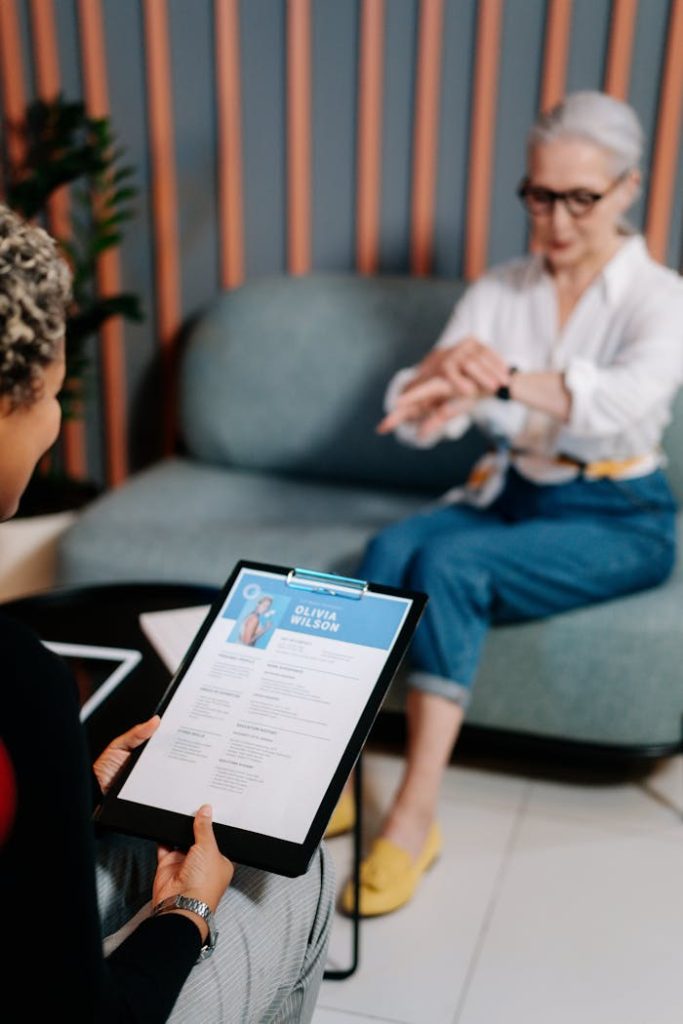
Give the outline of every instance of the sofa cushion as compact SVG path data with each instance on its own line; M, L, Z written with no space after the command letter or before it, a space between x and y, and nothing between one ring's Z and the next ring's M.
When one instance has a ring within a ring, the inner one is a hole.
M683 389L678 395L673 408L673 418L665 433L663 441L663 446L668 462L666 468L667 476L679 503L683 504Z
M200 461L324 480L442 492L463 479L483 444L474 432L457 444L449 442L428 451L415 451L373 431L383 412L383 398L388 380L397 369L421 359L437 338L463 286L457 283L425 279L381 278L318 274L299 278L268 278L256 280L216 300L192 331L184 359L181 380L182 433L189 453Z
M221 585L239 558L354 573L363 544L384 524L416 511L422 503L412 495L288 480L276 476L205 466L178 458L165 461L93 503L64 538L61 550L61 581L71 583L125 580L182 580ZM683 564L679 564L669 582L656 589L532 623L493 628L488 636L467 722L536 735L627 746L673 745L680 740L683 705L683 642L680 629L680 609L683 605ZM401 675L392 689L387 707L402 708L405 680Z
M683 639L680 623L683 600L683 559L679 559L671 578L661 587L532 622L494 627L488 634L467 719L468 723L541 737L641 749L680 746L683 739ZM386 705L392 710L403 710L405 681L401 676L393 686Z
M680 744L683 736L683 638L680 627L680 610L683 606L683 564L680 559L671 579L657 588L539 621L493 629L480 670L481 682L472 699L471 718L479 724L495 726L504 721L506 729L589 742L639 746Z
M61 541L59 556L59 580L63 583L127 580L160 580L223 584L235 562L242 558L347 573L356 566L367 540L386 523L415 512L425 501L410 493L291 480L279 476L204 465L182 458L171 458L136 476L91 504Z

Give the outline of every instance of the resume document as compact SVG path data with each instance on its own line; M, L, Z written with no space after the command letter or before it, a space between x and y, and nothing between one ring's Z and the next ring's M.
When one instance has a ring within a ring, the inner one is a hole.
M294 589L282 575L243 568L163 715L162 721L121 790L121 799L192 816L205 801L213 805L214 822L302 844L412 603L409 599L366 592L359 600Z

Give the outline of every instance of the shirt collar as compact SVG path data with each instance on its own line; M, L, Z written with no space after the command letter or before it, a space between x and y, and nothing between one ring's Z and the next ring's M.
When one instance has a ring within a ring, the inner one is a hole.
M590 287L598 287L605 301L615 305L620 302L632 285L634 271L639 265L643 265L650 259L644 238L639 234L634 234L626 239L615 254L602 270ZM543 256L537 253L528 263L528 284L534 283L546 277L548 281L553 280L546 269Z

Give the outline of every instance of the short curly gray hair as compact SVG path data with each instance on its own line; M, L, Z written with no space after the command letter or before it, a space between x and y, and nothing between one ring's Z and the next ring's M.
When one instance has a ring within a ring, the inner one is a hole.
M71 298L71 273L59 254L54 240L41 228L24 222L7 208L0 205L0 397L8 396L13 407L32 404L40 392L41 370L56 358L64 336L66 308Z

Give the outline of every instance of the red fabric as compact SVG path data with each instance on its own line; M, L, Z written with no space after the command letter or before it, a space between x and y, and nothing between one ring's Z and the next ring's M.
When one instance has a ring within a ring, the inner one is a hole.
M14 772L9 756L2 740L0 740L0 847L4 844L10 832L14 819L16 808L16 789Z

